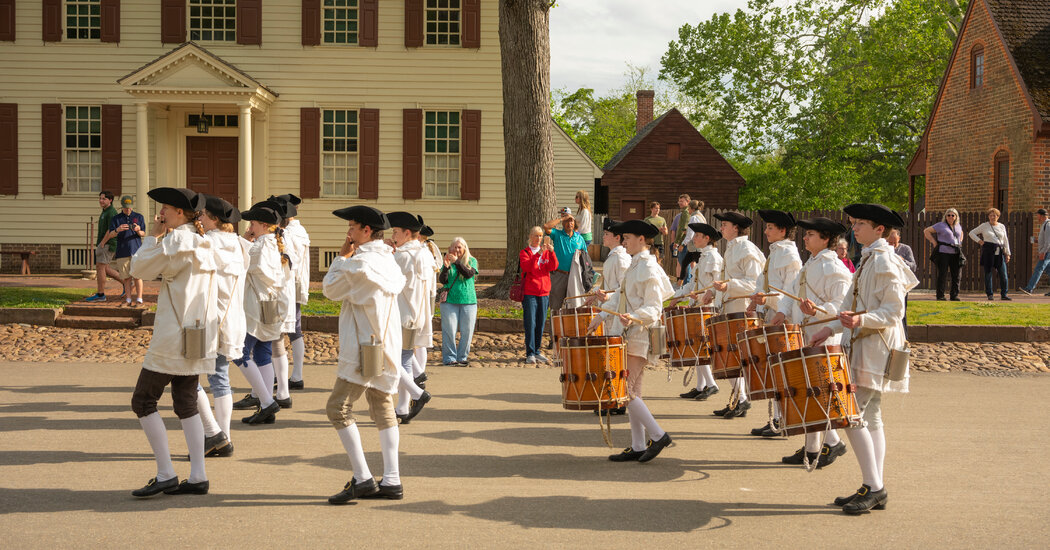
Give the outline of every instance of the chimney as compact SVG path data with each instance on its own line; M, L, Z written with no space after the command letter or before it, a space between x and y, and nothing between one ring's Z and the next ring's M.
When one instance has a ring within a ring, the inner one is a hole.
M654 90L640 90L636 92L637 100L636 133L639 132L646 126L653 121L654 115Z

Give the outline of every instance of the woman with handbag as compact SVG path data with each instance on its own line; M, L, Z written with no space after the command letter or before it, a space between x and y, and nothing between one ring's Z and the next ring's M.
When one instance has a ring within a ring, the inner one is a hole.
M941 221L925 229L924 236L934 247L933 258L936 268L936 300L945 301L945 287L950 276L950 285L949 296L951 301L960 301L959 296L960 288L959 279L963 258L961 247L963 240L963 229L959 221L959 215L957 209L949 208L945 212Z
M997 222L1001 214L998 209L992 208L987 211L988 221L970 231L969 236L981 246L980 265L983 267L987 299L993 301L994 280L993 271L997 272L1000 284L1000 293L1002 301L1008 301L1012 299L1007 295L1008 287L1007 265L1010 260L1011 252L1006 229L1004 225Z
M443 259L443 266L438 276L438 282L443 285L444 296L439 295L442 329L442 346L443 364L468 366L468 359L477 313L477 300L475 288L475 276L478 271L477 259L470 255L468 245L461 236L453 239L448 252ZM459 333L459 341L455 340L457 329Z
M539 362L548 363L549 359L539 352L543 332L545 325L551 287L551 272L558 268L551 239L544 236L543 227L537 226L530 229L528 246L519 252L520 285L522 294L521 300L525 333L526 363L533 364Z

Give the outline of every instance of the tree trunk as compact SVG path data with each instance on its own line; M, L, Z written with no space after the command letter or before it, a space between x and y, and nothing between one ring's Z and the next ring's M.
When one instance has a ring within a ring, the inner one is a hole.
M483 293L484 297L505 299L518 267L518 254L526 244L529 229L554 217L555 197L551 135L550 86L549 0L499 0L499 27L502 70L506 195L506 254L504 275L498 283Z

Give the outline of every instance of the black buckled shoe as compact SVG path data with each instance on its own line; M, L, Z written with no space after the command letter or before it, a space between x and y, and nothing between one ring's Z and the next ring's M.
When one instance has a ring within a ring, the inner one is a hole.
M822 448L818 459L817 468L820 469L833 463L838 456L846 455L846 447L845 442L841 441L834 446L830 446L825 443Z
M305 386L303 380L295 381L289 379L288 384L289 390L303 390Z
M796 451L793 455L782 457L782 463L792 465L800 465L804 464L803 456L808 454L808 458L811 463L818 459L819 452L806 452L804 446Z
M637 460L640 462L648 462L655 458L663 449L671 444L672 440L668 433L666 433L658 440L652 441L642 456Z
M838 497L834 499L834 504L837 506L844 506L852 501L863 493L870 493L870 487L866 485L862 485L855 493L844 497ZM873 506L874 509L879 510L885 509L885 501L880 505ZM885 488L881 492L885 493Z
M843 512L850 515L857 515L868 512L873 509L880 510L885 510L888 497L885 487L878 491L871 491L869 486L863 485L852 499L843 505Z
M611 416L624 415L626 414L626 407L615 407L617 408L601 409L595 409L592 414L599 415L606 415L606 414Z
M687 399L696 399L699 395L703 393L703 390L694 387L687 392L680 394L680 398Z
M403 489L402 485L383 485L382 480L380 480L377 492L366 495L362 495L361 498L366 499L380 499L399 500L403 499Z
M408 415L407 414L401 415L403 414L397 414L395 413L396 420L398 424L405 424L409 423Z
M177 476L165 481L159 481L155 478L151 478L146 485L139 489L132 491L132 495L139 498L150 497L175 487L180 483Z
M231 445L225 433L220 431L216 434L209 437L205 437L204 444L204 448L205 456L219 456L212 453Z
M630 447L624 449L621 453L608 456L610 461L617 462L637 461L646 451L635 451Z
M701 394L696 397L695 396L695 400L702 401L706 400L710 397L718 393L720 389L716 386L707 386L702 390Z
M380 491L374 478L359 482L353 477L350 482L346 483L343 490L327 499L330 504L344 504L356 498L366 497Z
M727 419L736 418L742 418L746 416L747 412L751 407L751 401L741 401L735 408L727 412L722 416Z
M252 396L250 393L242 399L234 403L233 404L233 410L248 410L256 408L260 406L260 402L258 398Z
M771 429L771 423L764 424L764 426L750 430L750 434L754 436L760 436L767 430Z
M275 423L275 415L281 408L277 401L273 401L268 407L259 410L251 416L242 419L242 422L250 425L267 424L271 424Z
M734 410L728 405L727 404L724 408L717 410L713 411L713 414L720 417L724 417L729 411Z
M209 457L228 457L233 455L234 451L234 446L232 442L228 442L227 445L209 452L204 456Z
M284 399L275 398L276 403L277 402L281 409L292 409L292 400L290 396Z
M414 378L414 382L420 389L425 389L425 384L428 379L427 375L425 372Z
M176 486L165 490L164 493L170 495L186 494L201 495L207 494L209 489L209 480L193 483L186 480Z
M779 420L774 419L771 424L767 424L767 427L760 433L761 437L769 438L774 437L778 437L785 434L780 430Z
M401 423L407 423L413 419L422 411L426 404L430 402L432 397L430 393L425 390L420 397L420 398L414 401L406 418Z

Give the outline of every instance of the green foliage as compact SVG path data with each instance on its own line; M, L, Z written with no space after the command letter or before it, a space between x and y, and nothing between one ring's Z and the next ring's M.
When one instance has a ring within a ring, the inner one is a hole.
M94 288L58 288L36 287L0 287L0 307L9 308L61 308L70 303L81 300L95 293Z
M908 305L908 325L938 325L1041 326L1050 326L1050 310L1044 304L989 302L981 301L950 302L922 300L911 300Z

